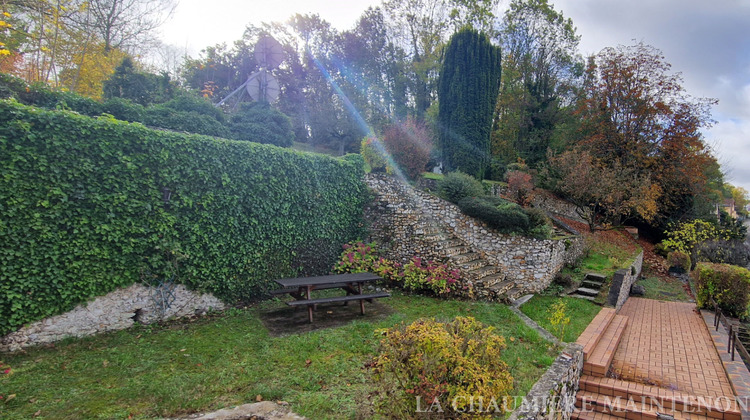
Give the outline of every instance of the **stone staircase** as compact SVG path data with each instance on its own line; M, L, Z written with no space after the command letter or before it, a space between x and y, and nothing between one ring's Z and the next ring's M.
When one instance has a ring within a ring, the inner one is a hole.
M434 244L434 249L443 259L451 267L459 270L463 278L472 282L477 297L484 300L511 302L523 294L523 289L515 284L513 280L507 279L499 267L492 264L483 257L482 253L476 251L452 234L435 226L429 226L423 230L423 239Z
M741 414L735 407L724 411L712 404L702 404L698 397L664 388L609 377L610 366L618 346L628 324L628 317L617 315L615 309L603 308L577 340L577 344L583 345L584 359L583 373L579 383L579 390L576 396L576 404L571 418L586 420L604 420L621 418L650 420L663 419L707 419L741 420Z
M606 277L602 275L594 273L587 273L584 278L579 287L568 296L594 301L600 292L603 285L606 281Z

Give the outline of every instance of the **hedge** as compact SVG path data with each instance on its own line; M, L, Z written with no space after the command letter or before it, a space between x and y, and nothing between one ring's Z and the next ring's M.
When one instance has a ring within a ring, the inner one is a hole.
M733 316L742 317L746 316L750 297L750 270L740 267L727 264L699 263L694 273L696 285L696 300L699 307L710 308L710 299L713 298L722 310Z
M229 303L259 297L274 278L325 272L334 262L342 244L362 236L362 210L366 197L361 158L338 159L253 143L158 131L106 117L94 119L70 112L39 109L4 100L0 104L0 336L24 324L66 311L82 302L136 282L161 281L172 277L191 288L211 292Z

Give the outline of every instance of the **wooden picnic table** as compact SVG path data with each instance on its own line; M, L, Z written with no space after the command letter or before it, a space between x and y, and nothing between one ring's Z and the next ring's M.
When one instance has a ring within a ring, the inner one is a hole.
M316 305L321 303L344 302L359 300L361 313L365 314L364 301L372 303L373 299L391 296L386 292L380 292L363 295L362 286L366 283L383 279L371 273L349 273L347 274L331 275L311 277L291 278L275 280L283 288L271 292L275 294L289 294L296 299L286 303L291 306L307 306L309 322L313 323L313 311ZM331 289L340 288L346 291L346 296L341 296L313 299L310 294L315 290Z

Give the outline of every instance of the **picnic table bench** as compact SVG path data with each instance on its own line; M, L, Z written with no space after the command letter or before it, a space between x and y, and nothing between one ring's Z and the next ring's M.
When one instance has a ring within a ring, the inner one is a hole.
M296 299L286 303L291 306L307 306L309 323L313 323L313 311L317 304L341 302L359 301L361 313L365 314L364 301L372 303L374 299L391 296L386 292L363 294L362 287L365 283L381 280L379 276L369 273L348 273L350 274L331 275L312 277L291 278L275 280L283 288L272 291L273 295L289 294ZM315 290L332 289L340 288L346 291L346 296L341 296L311 299L311 293Z

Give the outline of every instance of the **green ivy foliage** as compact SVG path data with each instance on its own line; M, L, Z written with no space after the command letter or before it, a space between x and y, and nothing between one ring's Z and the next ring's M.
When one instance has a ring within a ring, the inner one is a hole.
M67 111L54 111L25 106L12 100L1 100L0 109L0 334L6 334L29 322L63 312L88 299L136 282L173 277L190 288L213 293L228 302L254 299L270 287L270 280L307 272L307 261L326 261L320 266L331 267L341 244L362 236L362 210L366 195L361 158L341 159L283 149L268 145L157 131L108 117L91 118Z

